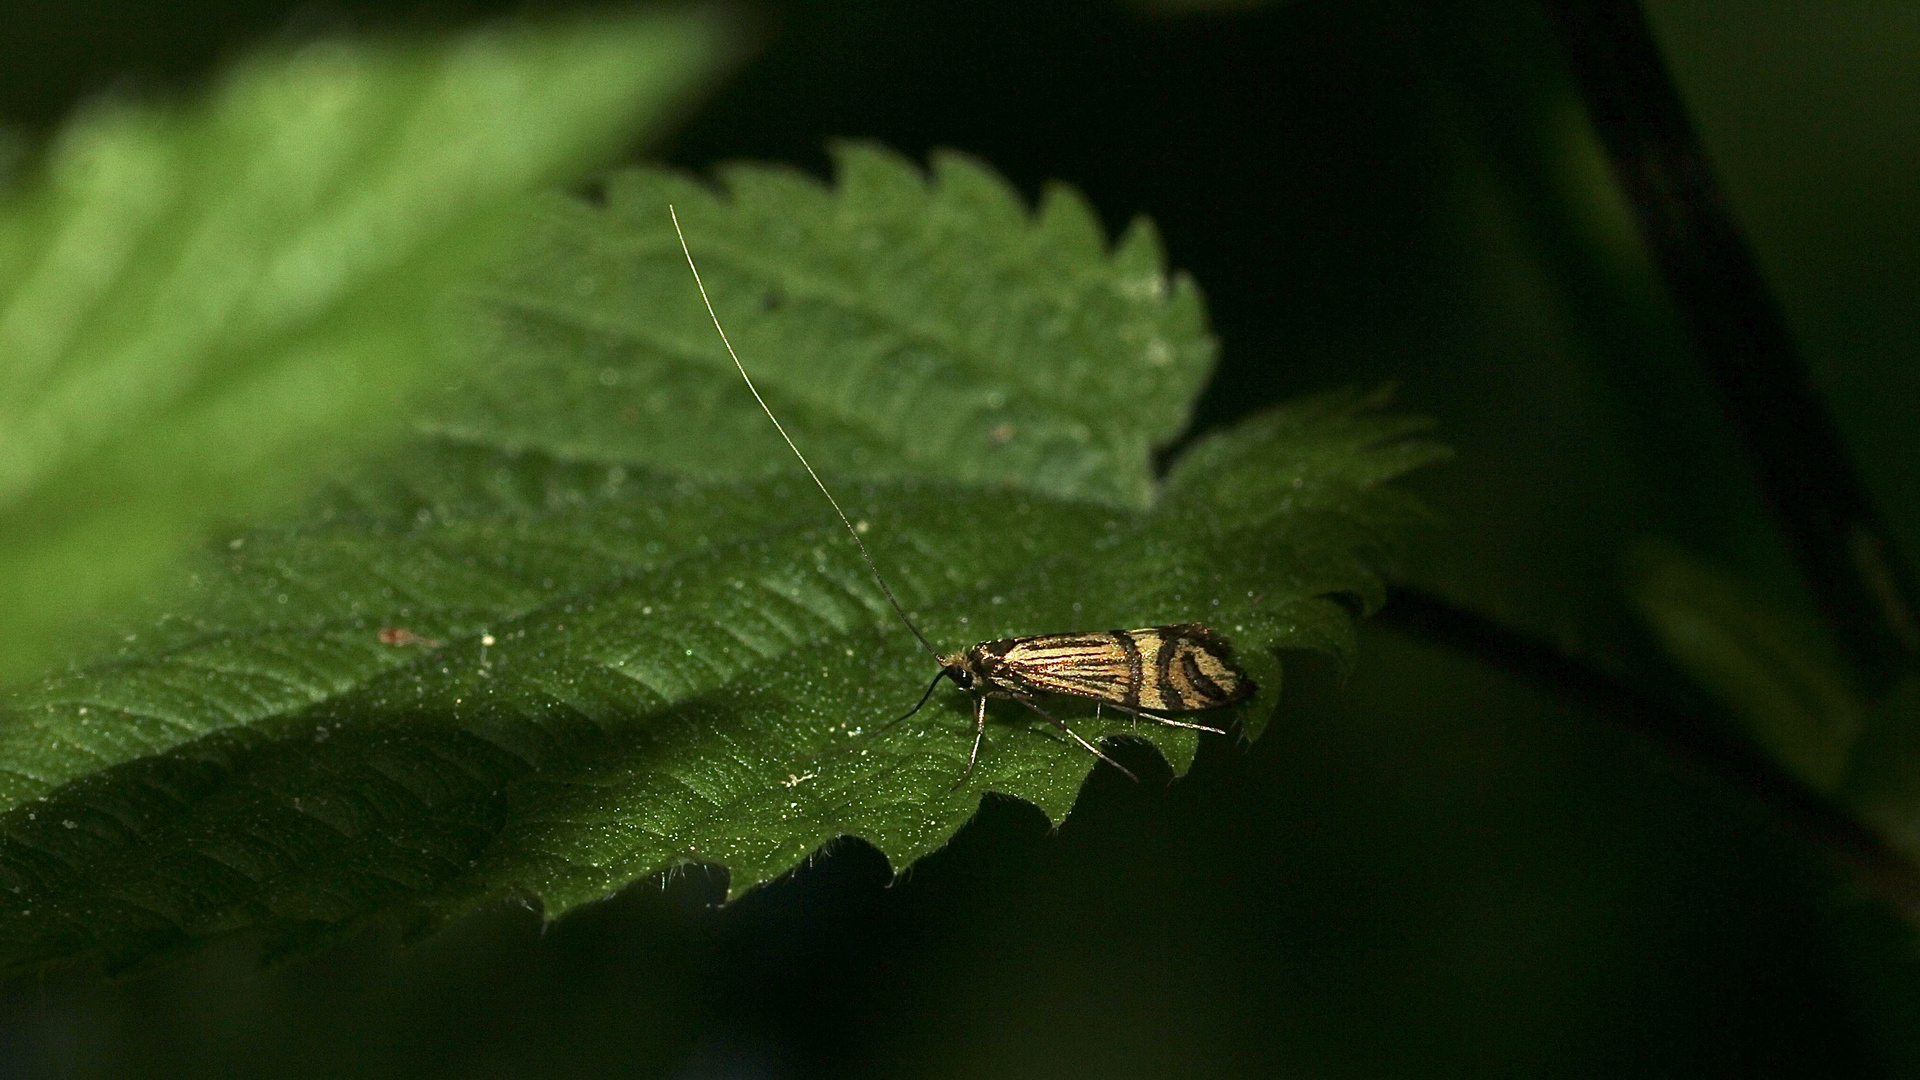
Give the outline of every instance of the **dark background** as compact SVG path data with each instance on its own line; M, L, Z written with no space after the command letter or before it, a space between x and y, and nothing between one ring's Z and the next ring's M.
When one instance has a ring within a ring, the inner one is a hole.
M1273 727L1250 751L1211 746L1193 776L1169 788L1162 765L1137 786L1103 769L1057 834L1030 807L992 801L954 843L895 882L880 856L853 840L724 910L717 876L649 882L549 926L523 908L493 909L415 947L378 930L329 953L263 971L245 939L115 985L66 972L0 986L0 1076L337 1075L788 1077L844 1076L1899 1075L1920 1072L1920 968L1908 930L1750 799L1589 710L1429 643L1371 629L1351 680L1302 657ZM1224 363L1195 420L1200 429L1293 394L1393 381L1403 407L1434 416L1462 459L1414 481L1446 523L1415 539L1399 572L1420 586L1656 685L1666 676L1621 598L1621 556L1655 536L1748 577L1784 608L1811 612L1711 390L1695 368L1610 180L1544 17L1528 2L1309 0L1176 18L1142 2L817 0L736 9L750 48L737 71L657 152L691 169L734 158L786 161L825 174L828 138L873 137L913 156L946 146L980 155L1031 195L1055 178L1086 191L1113 230L1146 213L1208 295ZM1920 7L1862 0L1661 0L1647 9L1704 139L1867 481L1907 551L1920 550L1915 411L1920 386ZM0 17L0 119L41 134L89 96L186 90L248 45L318 33L454 25L521 7L449 3L391 14L383 4L5 2Z

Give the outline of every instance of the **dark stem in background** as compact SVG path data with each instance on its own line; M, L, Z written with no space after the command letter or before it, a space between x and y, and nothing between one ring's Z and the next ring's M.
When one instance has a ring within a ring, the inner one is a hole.
M1879 896L1911 918L1920 918L1920 868L1835 802L1804 785L1768 755L1732 733L1738 728L1704 699L1692 708L1651 695L1545 642L1417 589L1396 586L1372 623L1471 656L1521 680L1594 709L1617 725L1660 744L1673 758L1727 784L1772 812L1779 820L1859 874Z
M1913 586L1809 373L1731 209L1712 173L1636 0L1542 0L1564 45L1588 112L1696 350L1755 461L1759 483L1827 617L1871 686L1880 690L1911 668L1920 650Z

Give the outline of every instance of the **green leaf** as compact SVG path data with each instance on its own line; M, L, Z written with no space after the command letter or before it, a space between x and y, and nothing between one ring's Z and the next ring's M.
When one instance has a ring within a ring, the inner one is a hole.
M1746 721L1755 739L1810 786L1829 793L1838 790L1868 712L1819 626L1794 619L1731 575L1708 566L1667 545L1647 543L1628 562L1632 594L1640 612L1670 655L1705 688L1716 695Z
M1168 280L1145 225L1110 252L1079 200L1060 189L1034 217L981 165L944 158L930 180L878 149L848 147L835 191L769 168L730 170L725 198L664 172L614 177L603 206L549 201L535 252L478 303L474 340L488 359L431 408L417 440L341 485L299 522L238 532L190 567L192 601L127 633L120 658L21 691L0 726L0 966L86 955L123 966L241 927L263 928L284 948L310 945L378 913L428 929L490 897L519 893L557 914L653 872L694 861L727 867L735 893L781 873L839 835L861 835L901 865L943 844L990 789L1065 815L1093 760L1029 713L995 703L978 769L961 784L972 739L970 701L949 689L909 722L874 733L914 702L936 669L884 603L845 533L733 375L672 242L665 201L673 198L744 358L864 533L902 602L943 649L1024 633L1205 621L1232 639L1262 693L1221 719L1257 736L1280 688L1279 650L1306 647L1351 657L1353 614L1381 598L1369 560L1416 511L1383 482L1442 453L1364 395L1335 395L1267 413L1196 443L1162 486L1152 479L1151 449L1177 434L1212 353L1191 283ZM1184 771L1195 735L1054 701L1081 734L1142 737Z
M729 198L669 172L628 173L608 182L604 208L556 198L546 206L539 242L499 291L485 333L491 362L470 393L445 406L433 429L457 438L539 447L569 458L612 458L698 478L743 478L793 471L795 460L758 410L720 347L665 211L674 203L724 324L770 405L818 469L866 477L932 476L1142 508L1154 497L1151 451L1179 435L1215 356L1197 289L1186 276L1169 277L1155 232L1141 219L1110 253L1091 209L1070 188L1051 187L1035 217L1005 181L963 155L936 155L930 184L908 161L873 147L851 144L836 149L840 185L833 191L797 172L755 166L722 171Z
M268 508L302 490L319 466L340 461L392 430L397 405L444 361L433 322L441 296L495 257L527 192L572 175L659 121L712 60L716 35L702 19L659 15L598 19L482 33L446 44L322 45L241 65L199 100L175 108L103 106L75 121L0 206L0 611L0 683L43 664L77 623L146 587L214 520Z

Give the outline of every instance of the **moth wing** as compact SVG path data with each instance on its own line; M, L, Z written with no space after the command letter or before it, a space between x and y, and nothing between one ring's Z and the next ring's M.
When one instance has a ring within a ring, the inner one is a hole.
M1138 629L1126 632L1135 642L1146 666L1139 690L1139 708L1166 711L1197 711L1227 707L1251 697L1258 687L1234 661L1230 644L1205 626L1197 624L1181 624L1162 627Z
M1133 691L1141 669L1137 654L1130 653L1122 631L1036 636L986 643L978 648L997 658L992 677L1025 692L1063 694L1116 704L1133 705Z
M989 667L991 678L1024 692L1065 694L1140 709L1175 712L1208 710L1230 706L1253 696L1258 687L1234 661L1230 644L1202 624L1177 624L1168 626L1085 634L1045 635L984 643L975 649Z

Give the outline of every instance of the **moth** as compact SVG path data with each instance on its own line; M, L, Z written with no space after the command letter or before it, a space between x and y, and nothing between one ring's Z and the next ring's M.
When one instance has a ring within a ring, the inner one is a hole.
M1201 624L1187 623L1136 629L1037 635L982 642L960 652L942 655L915 625L889 587L854 525L758 392L718 319L672 205L669 214L697 287L723 345L750 392L847 529L886 601L940 669L915 707L872 733L878 735L918 713L945 678L974 698L974 738L966 770L956 785L963 784L976 767L985 734L987 701L991 698L1011 699L1028 708L1098 758L1137 782L1139 778L1038 703L1037 696L1051 694L1087 699L1134 717L1176 727L1224 735L1222 728L1172 719L1159 713L1208 711L1228 707L1252 697L1258 687L1235 662L1230 642Z

